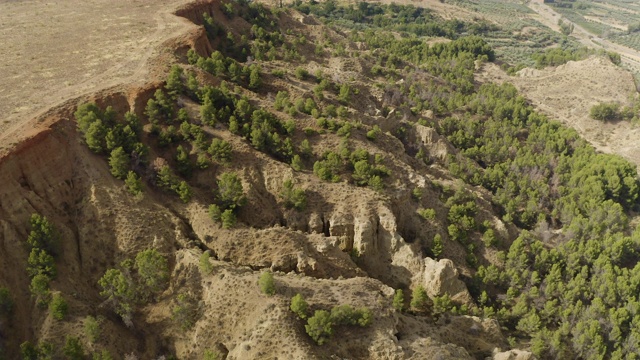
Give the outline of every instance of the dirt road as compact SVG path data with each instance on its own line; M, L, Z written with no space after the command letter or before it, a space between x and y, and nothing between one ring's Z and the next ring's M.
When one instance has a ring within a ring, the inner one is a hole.
M64 0L53 2L46 0L0 2L0 95L0 150L16 142L16 134L33 126L27 122L40 113L57 104L80 95L122 83L134 82L144 77L147 62L162 42L178 35L193 25L186 20L174 16L170 13L187 0Z

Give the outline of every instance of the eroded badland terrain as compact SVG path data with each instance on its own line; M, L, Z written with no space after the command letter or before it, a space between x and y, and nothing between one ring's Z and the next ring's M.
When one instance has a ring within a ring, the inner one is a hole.
M637 129L640 106L634 81L636 5L616 0L554 3L510 1L295 2L197 1L33 1L0 2L0 251L0 359L634 359L640 351L640 232L636 230L639 192Z

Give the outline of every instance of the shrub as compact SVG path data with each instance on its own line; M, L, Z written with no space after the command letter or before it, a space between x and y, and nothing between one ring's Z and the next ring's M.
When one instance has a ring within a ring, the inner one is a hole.
M136 289L130 278L124 274L120 269L108 269L98 283L102 289L100 293L101 296L107 299L106 301L110 303L116 313L124 319L129 318L133 310L133 306L136 299Z
M101 325L105 319L100 316L98 318L91 316L86 316L84 323L84 333L91 343L96 343L100 339L101 333Z
M297 154L295 155L294 155L291 161L291 167L296 171L301 171L303 167L303 164L301 159L299 155Z
M267 271L266 271L261 274L261 275L259 279L259 285L261 292L267 295L271 296L275 294L276 290L275 285L275 281L271 272Z
M377 138L382 132L382 131L378 125L374 125L374 126L372 129L367 132L366 136L369 140L373 141L377 139Z
M45 250L47 253L54 254L56 253L57 239L58 238L57 233L51 222L45 217L38 214L32 214L30 220L30 232L27 239L27 243L31 249L36 248Z
M421 312L425 311L428 304L428 296L423 286L419 285L413 290L411 302L410 304L412 309L416 311Z
M219 222L221 220L221 216L222 212L219 206L215 204L211 204L208 209L208 213L210 218L215 222Z
M295 70L295 77L299 79L300 80L304 80L309 76L309 72L305 69L301 67L297 67Z
M134 171L129 171L125 180L125 185L127 189L132 195L136 196L140 196L142 193L142 182L141 180Z
M602 103L593 106L590 110L590 115L593 119L603 121L610 121L617 120L621 118L620 109L620 105L616 103Z
M306 195L304 189L297 189L293 187L293 183L291 179L287 179L284 183L282 192L280 193L280 197L283 199L285 208L294 208L298 210L303 210L306 205Z
M188 185L186 181L181 181L175 190L176 192L184 203L188 203L191 199L193 194L191 189L189 185Z
M217 183L218 187L218 198L221 203L223 209L235 209L245 204L246 200L242 184L238 176L234 173L224 173L220 175Z
M64 355L70 360L83 360L85 356L83 347L79 339L80 338L68 336L67 335L65 345L63 351Z
M486 247L488 247L495 246L497 243L497 239L495 233L493 229L487 229L484 233L482 237L482 240Z
M185 177L189 177L191 174L192 167L191 163L189 159L189 155L182 145L179 145L176 149L176 155L175 157L177 170L179 174Z
M423 195L423 191L421 188L417 187L412 190L412 198L417 201L420 201Z
M317 310L312 317L309 318L305 327L307 334L319 345L324 344L333 334L333 322L330 313L326 311L322 310Z
M32 295L36 298L36 303L40 306L46 306L49 301L49 283L51 279L50 277L44 274L36 274L31 280L30 287L30 291Z
M291 299L291 303L290 307L291 311L295 313L300 319L307 319L308 304L302 296L301 294L297 294Z
M217 138L212 140L212 142L208 149L208 153L211 155L212 159L218 162L228 162L231 160L232 152L232 148L230 143L224 140L218 139Z
M436 213L434 209L430 209L420 208L422 209L418 209L418 213L423 219L428 220L433 220L435 219Z
M40 274L44 274L50 278L55 278L56 274L55 261L53 257L43 249L37 248L33 248L29 254L27 272L29 276L33 278L35 276Z
M206 349L203 354L203 360L221 360L224 358L223 357L218 351Z
M92 358L92 360L113 360L113 358L109 352L108 350L104 349L102 351L93 353Z
M402 289L397 289L395 292L392 305L393 305L393 307L396 311L401 312L404 310L404 294Z
M169 275L168 260L155 249L148 249L137 253L135 260L135 268L137 272L139 280L139 291L143 294L154 294L163 290L168 283Z
M236 215L235 214L232 209L228 209L224 211L223 211L220 217L221 218L222 226L225 229L229 229L234 227L237 221Z
M362 327L365 327L371 324L372 319L372 315L371 311L367 308L354 309L349 305L340 305L332 308L331 313L331 319L334 324L339 325L358 325Z
M60 294L56 293L53 296L50 302L49 307L50 313L53 318L57 320L63 320L66 315L68 311L68 305L65 299Z
M199 262L199 268L202 275L210 275L213 271L213 266L210 261L211 256L209 251L205 251L200 257Z
M182 293L177 296L175 305L171 309L172 316L172 320L176 322L180 326L183 331L190 329L194 324L197 310L192 298L186 294Z
M431 248L431 250L433 254L436 258L440 256L442 254L443 248L442 238L440 234L436 234L433 239L433 244Z
M182 82L181 77L183 72L181 67L177 65L173 65L169 73L166 84L165 88L170 96L175 99L184 92L184 86Z
M22 360L38 360L39 358L39 354L38 350L34 345L27 341L24 341L20 346Z

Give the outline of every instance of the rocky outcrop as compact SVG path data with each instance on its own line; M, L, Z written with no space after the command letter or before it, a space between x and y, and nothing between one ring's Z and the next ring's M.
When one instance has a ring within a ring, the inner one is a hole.
M428 295L432 298L442 296L447 294L451 297L453 301L461 303L473 303L472 298L467 289L465 284L458 277L458 272L453 262L448 259L442 259L438 261L430 258L424 258L424 265L423 284Z
M501 352L497 353L493 356L493 360L531 360L536 359L531 352L521 350L517 349L513 349L505 352Z
M416 140L418 148L423 147L432 158L436 158L440 160L444 160L448 154L455 153L455 150L448 141L438 134L435 129L417 124L415 127Z

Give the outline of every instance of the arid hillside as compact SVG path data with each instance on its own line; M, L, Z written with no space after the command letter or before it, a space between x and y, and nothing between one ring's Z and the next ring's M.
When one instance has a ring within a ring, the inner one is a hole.
M4 94L9 112L0 169L0 359L489 359L631 357L640 346L640 327L632 318L640 303L631 295L640 291L640 233L630 225L640 194L636 166L621 157L595 150L624 153L623 135L606 135L585 117L592 102L625 101L632 77L601 56L542 70L524 69L512 78L495 65L503 61L485 39L505 30L452 4L428 1L424 5L371 3L345 4L331 2L280 4L212 1L145 3L66 3L55 9L42 5L47 19L69 25L87 14L104 17L105 27L85 26L97 39L85 50L56 49L58 62L45 74L7 62L9 71L30 76L50 76L50 92L38 97L40 81ZM24 27L25 2L0 4L14 14L0 21ZM70 66L69 51L90 60ZM24 114L43 111L28 123Z

